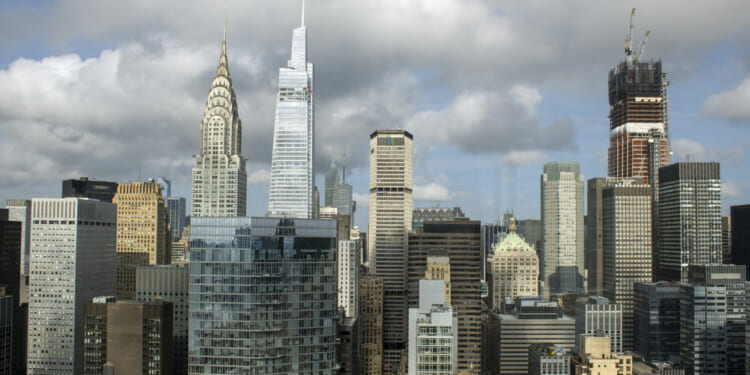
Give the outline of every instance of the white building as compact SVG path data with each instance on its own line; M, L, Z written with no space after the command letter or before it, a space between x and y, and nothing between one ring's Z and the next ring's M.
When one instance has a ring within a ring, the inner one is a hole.
M419 308L409 308L408 333L408 375L437 375L442 374L451 375L456 373L458 364L457 354L458 348L458 322L455 310L445 302L445 284L443 280L420 280L419 295Z
M221 56L216 75L211 85L201 126L200 154L194 156L194 166L192 170L192 204L191 217L245 216L247 188L246 159L241 155L242 135L242 127L238 112L237 99L229 71L226 49L226 30L225 30Z
M28 346L28 375L53 374L58 375L83 373L83 327L84 307L94 296L115 295L115 280L116 206L111 203L75 198L57 199L32 199L32 206L29 301Z
M576 343L578 344L582 334L603 334L610 338L612 353L623 353L623 308L622 304L610 304L607 298L599 296L590 296L577 299L575 316L576 322Z
M279 67L279 85L274 126L268 212L272 215L289 215L299 218L314 218L314 190L315 182L313 168L314 157L313 64L307 61L307 43L303 9L301 26L293 30L291 56L286 67Z
M490 271L492 275L492 308L496 311L502 311L503 301L507 298L513 301L522 296L538 296L539 259L533 247L517 234L516 218L510 217L509 233L497 244L489 255L487 260L490 264Z
M351 232L350 240L339 241L338 246L338 303L339 309L343 309L346 317L353 318L358 315L359 285L360 243L359 231L356 227Z
M583 185L584 177L580 172L580 165L576 162L550 162L544 164L544 171L541 177L541 213L543 245L541 260L541 266L542 296L547 297L564 294L577 294L583 292L584 284L584 270Z

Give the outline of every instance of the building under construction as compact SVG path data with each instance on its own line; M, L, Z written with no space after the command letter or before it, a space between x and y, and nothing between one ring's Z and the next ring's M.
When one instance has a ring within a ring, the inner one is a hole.
M609 72L610 136L610 144L608 152L608 176L622 178L644 177L646 183L651 184L656 188L658 184L658 168L670 164L667 82L662 69L661 61L640 62L649 32L646 32L637 54L630 48L633 25L632 19L635 9L633 9L625 46L626 60Z

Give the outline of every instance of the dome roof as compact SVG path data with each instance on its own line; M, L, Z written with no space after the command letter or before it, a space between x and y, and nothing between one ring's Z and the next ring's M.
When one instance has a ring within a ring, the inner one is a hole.
M499 242L495 244L494 249L494 253L505 252L522 252L526 251L535 252L534 248L530 245L520 236L516 233L517 229L515 217L511 217L510 220L509 233Z

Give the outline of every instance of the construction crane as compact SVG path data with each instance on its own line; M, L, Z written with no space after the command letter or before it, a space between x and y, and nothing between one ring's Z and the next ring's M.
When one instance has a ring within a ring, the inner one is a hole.
M628 63L632 63L633 57L633 51L631 47L631 42L633 31L634 26L633 21L635 12L635 8L632 8L630 16L630 20L627 35L626 33L625 48L625 55L626 53Z
M647 40L651 30L647 30L640 44L638 53L635 57L635 62L637 63L643 55L644 54Z

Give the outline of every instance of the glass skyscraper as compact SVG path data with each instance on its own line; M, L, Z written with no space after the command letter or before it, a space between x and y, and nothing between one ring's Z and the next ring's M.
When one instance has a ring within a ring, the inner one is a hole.
M291 55L286 67L279 67L279 86L275 116L272 155L268 212L273 215L287 215L299 218L312 218L314 213L314 196L313 191L315 185L313 167L314 155L313 64L307 61L306 28L304 24L304 10L303 8L302 25L293 31Z
M336 221L327 220L256 217L230 217L226 218L194 218L191 224L189 299L189 374L333 374L336 363L335 343L337 302L336 263Z

